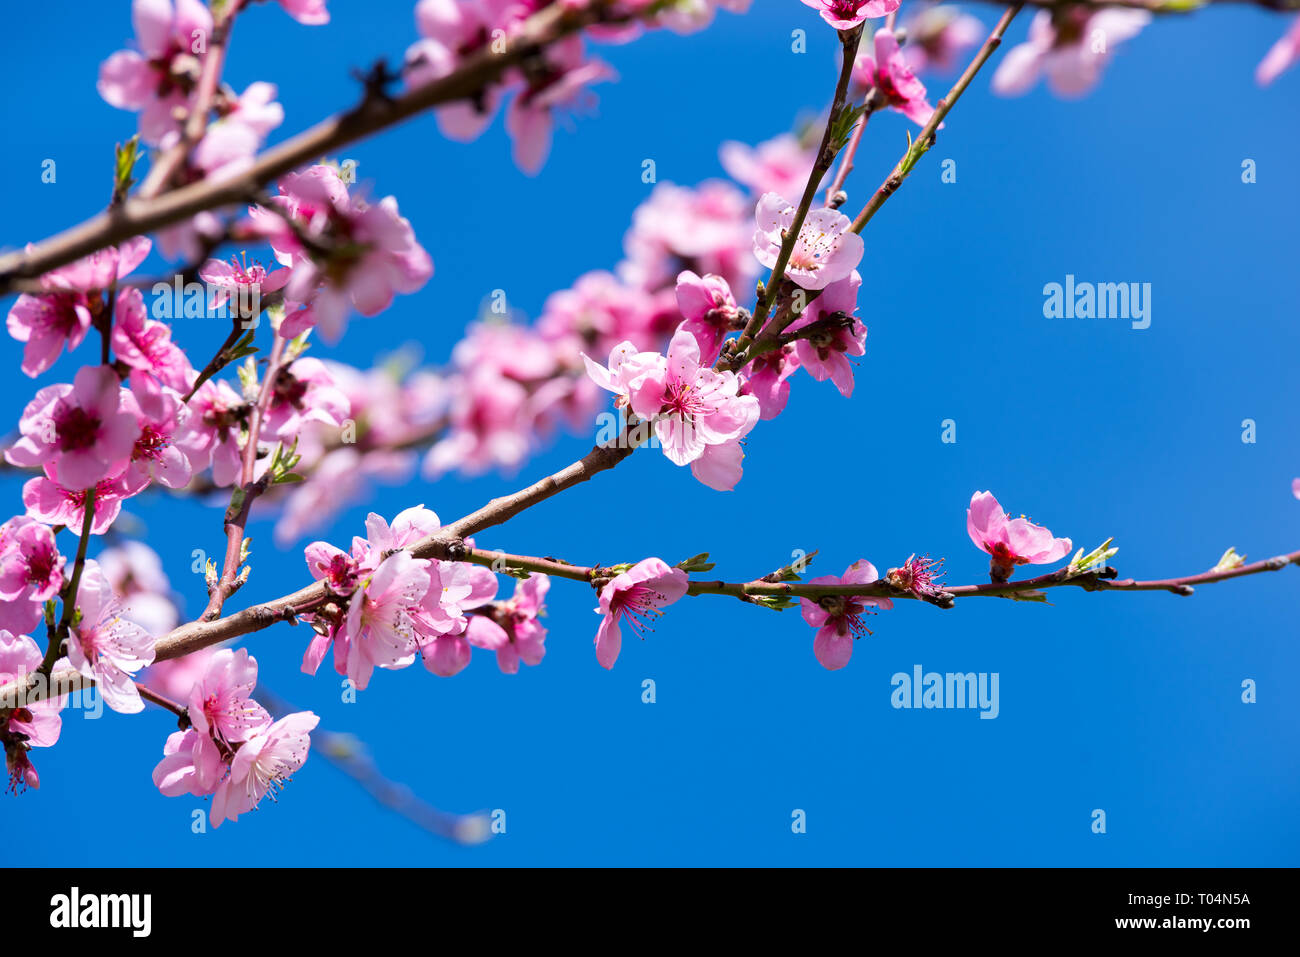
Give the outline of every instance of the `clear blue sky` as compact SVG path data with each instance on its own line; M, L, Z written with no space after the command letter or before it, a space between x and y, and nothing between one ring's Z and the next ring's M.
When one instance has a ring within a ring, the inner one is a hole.
M467 864L1293 865L1300 862L1300 707L1295 696L1300 569L1201 589L1195 597L1054 592L1052 606L974 599L948 612L909 602L880 617L844 671L822 670L802 619L717 598L676 605L646 642L629 641L613 673L595 663L593 595L572 582L552 587L546 661L508 677L483 652L454 680L415 669L379 675L355 706L340 703L336 675L297 673L306 634L282 626L249 639L267 682L329 727L363 735L384 770L445 810L505 809L508 834L473 850L442 844L385 812L326 762L313 758L275 805L200 837L189 832L194 799L163 799L149 780L173 721L160 711L88 721L69 711L58 747L38 754L43 789L3 801L5 863L81 864ZM1298 71L1259 91L1252 69L1287 21L1241 8L1159 21L1123 49L1091 97L1064 104L1040 88L1020 100L997 99L980 76L915 174L868 228L861 310L871 332L853 400L800 376L786 415L755 430L739 490L719 496L658 455L644 455L482 537L487 546L598 563L711 551L726 578L753 578L787 561L793 549L822 549L813 572L838 574L860 556L884 569L915 552L946 557L950 583L981 580L987 563L966 538L963 509L977 488L1088 547L1114 535L1122 576L1160 577L1208 569L1230 544L1255 559L1300 547L1300 506L1288 489L1300 466L1295 268ZM439 363L493 288L534 318L547 294L617 260L632 210L647 194L640 163L655 158L659 178L689 185L720 174L718 143L767 139L825 102L834 79L834 33L796 0L758 0L750 17L721 16L709 32L602 49L622 80L599 88L599 113L562 132L539 179L515 171L500 122L472 146L444 142L426 118L348 151L378 195L395 194L437 266L433 282L376 320L355 320L339 355L359 365L408 341ZM98 63L131 35L127 3L76 4L74 40L61 5L16 4L0 47L7 145L0 158L8 205L0 243L16 246L83 219L106 201L112 145L133 133L134 117L103 104L93 89ZM239 26L227 78L239 89L256 78L279 83L287 136L353 98L349 69L402 51L415 36L410 2L333 2L330 26L308 29L261 5ZM421 501L449 519L583 454L592 436L566 436L518 475L386 489L341 515L325 537L346 543L371 508L387 515ZM220 512L154 495L130 503L193 613L203 606L201 577L188 573L191 550L221 548ZM1000 715L892 709L890 675L914 667L1000 674ZM1070 273L1082 280L1151 282L1153 324L1043 318L1042 287ZM237 602L273 597L306 581L300 548L274 555L266 518L254 524L254 577ZM873 120L849 192L856 207L905 147L906 120L894 113ZM0 356L10 374L2 411L10 423L38 386L18 373L19 344L4 339ZM220 331L185 327L177 335L196 357L211 353ZM792 28L809 30L808 53L790 53ZM42 159L58 161L57 184L40 183ZM957 160L957 183L939 182L943 158ZM940 443L943 419L957 420L957 444ZM8 477L1 490L17 512L20 482ZM641 703L642 679L656 680L658 703ZM1240 702L1245 678L1258 682L1258 704ZM1243 159L1257 161L1258 183L1241 183ZM1090 832L1094 808L1106 810L1107 834ZM792 810L807 812L807 834L791 833ZM1245 418L1257 422L1257 443L1240 441ZM41 384L72 376L64 361Z

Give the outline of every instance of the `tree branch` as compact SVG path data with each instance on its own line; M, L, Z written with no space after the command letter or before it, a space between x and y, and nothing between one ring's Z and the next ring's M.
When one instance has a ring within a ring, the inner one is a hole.
M944 98L939 101L930 119L888 176L853 222L853 231L859 233L889 197L897 190L924 153L933 145L938 127L959 99L975 76L999 46L1006 29L1022 7L1023 3L1016 3L1006 9L975 57Z
M214 182L204 180L172 190L152 198L132 197L123 204L45 240L35 246L0 256L0 296L12 292L16 280L31 279L122 240L177 223L199 212L240 203L252 191L260 189L281 176L320 157L411 118L438 105L473 98L506 72L560 39L593 24L625 22L630 16L613 13L614 0L594 0L586 7L575 10L560 2L551 5L524 21L516 35L507 39L507 50L495 54L489 47L471 56L453 73L391 99L370 87L355 108L329 118L262 154L241 174Z
M759 286L759 297L754 311L741 336L728 345L730 349L719 362L719 368L735 370L741 364L732 361L744 355L747 347L760 332L779 291L786 269L821 180L833 165L839 144L832 144L834 132L844 107L863 28L859 26L850 31L841 31L842 59L840 73L816 159L791 224L784 232L782 244L767 281Z

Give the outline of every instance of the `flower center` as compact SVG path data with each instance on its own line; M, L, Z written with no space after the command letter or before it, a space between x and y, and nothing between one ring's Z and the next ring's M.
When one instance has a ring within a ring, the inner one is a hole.
M133 461L146 460L157 460L170 443L168 436L158 431L154 426L146 424L135 444L131 456Z
M643 585L638 585L617 595L611 604L611 611L616 618L620 615L626 615L629 627L644 640L646 630L653 631L653 621L665 613L657 606L666 600L666 596Z
M874 608L865 604L858 596L842 596L835 595L822 598L819 603L823 609L827 611L838 635L842 637L850 635L855 639L871 635L870 629L866 627L865 620L868 615L875 614Z
M669 383L666 390L662 412L680 415L685 418L704 413L706 408L698 390L691 384L681 382Z
M62 404L55 414L55 427L58 445L62 451L76 451L92 447L98 435L101 423L100 419L80 407Z
M32 550L28 557L28 581L34 584L42 584L49 581L56 563L56 554L53 548L47 544L41 543Z

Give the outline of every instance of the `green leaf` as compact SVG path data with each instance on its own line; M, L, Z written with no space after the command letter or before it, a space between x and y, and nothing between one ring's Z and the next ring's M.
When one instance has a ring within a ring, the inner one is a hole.
M709 553L700 553L677 564L677 568L688 572L703 572L708 571L716 567L714 563L709 562Z
M116 144L115 149L114 192L116 196L125 196L135 181L132 176L135 165L140 157L138 134L123 144Z

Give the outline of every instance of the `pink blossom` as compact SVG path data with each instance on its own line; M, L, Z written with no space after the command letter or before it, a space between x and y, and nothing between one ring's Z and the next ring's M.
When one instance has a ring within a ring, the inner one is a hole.
M886 580L895 587L910 592L920 598L924 598L936 595L942 590L941 580L942 574L939 570L943 563L944 559L932 560L928 556L918 557L914 553L898 568L890 569L886 575Z
M853 651L853 641L872 632L865 626L865 619L877 609L892 609L892 602L889 598L848 595L829 595L816 600L800 597L801 612L806 623L817 630L814 642L814 652L817 659L826 669L833 670L843 668L849 661ZM808 585L849 585L868 584L878 579L877 571L871 563L863 559L849 566L842 577L826 576L810 579Z
M514 97L506 113L506 128L513 141L513 155L516 163L526 174L533 175L539 171L550 151L555 111L562 108L572 108L581 103L588 85L615 78L615 73L600 60L584 60L582 40L575 35L555 43L543 54L544 64L536 71L525 75L524 88Z
M92 323L91 304L86 294L79 292L62 292L42 295L21 294L8 314L6 324L10 335L16 340L25 344L21 369L28 375L34 377L49 369L58 358L66 343L69 353L80 345Z
M448 427L445 434L430 449L423 463L423 473L431 480L455 468L465 474L478 474L490 468L516 469L522 463L532 444L532 407L528 390L515 380L503 377L489 367L481 367L453 381L456 391L448 411Z
M794 344L787 344L782 347L765 352L756 357L748 366L741 389L741 394L752 395L759 401L760 419L767 420L774 418L784 410L788 400L790 389L788 379L801 366Z
M506 321L471 322L464 336L452 349L452 362L458 369L471 370L489 366L500 375L522 382L548 378L556 372L556 355L550 344L529 327Z
M621 651L620 619L626 616L627 622L636 634L642 638L653 617L661 616L663 607L676 601L686 594L688 587L687 574L682 569L670 567L659 558L647 558L610 580L600 592L599 605L595 610L603 616L595 640L598 662L607 669L612 669Z
M469 664L471 650L464 633L468 624L465 609L489 600L496 594L496 578L488 569L464 563L438 561L429 563L430 585L416 617L417 641L426 669L442 677L453 676Z
M266 233L282 264L293 266L293 274L285 288L285 297L295 302L311 303L311 319L328 341L335 342L341 336L351 307L366 316L374 316L388 307L396 293L410 293L420 289L433 273L433 264L426 251L417 243L410 223L399 214L396 198L389 196L371 206L351 199L334 169L319 164L300 174L291 174L280 181L281 194L275 201L283 214L295 217L312 240L327 250L318 262L277 214L264 210L254 212L253 221Z
M154 638L139 626L123 617L121 604L96 562L88 559L80 581L76 602L80 617L71 628L68 644L68 659L71 665L85 677L94 680L109 708L122 713L136 713L144 708L132 676L154 660Z
M535 329L543 342L552 349L553 361L560 361L577 350L604 355L623 341L630 341L642 350L655 347L670 336L680 319L673 290L650 292L634 284L625 282L608 272L594 271L582 275L571 288L553 293L546 301Z
M61 483L56 468L47 464L44 476L32 478L24 484L22 496L24 505L29 516L46 525L67 527L79 533L85 521L85 505L88 489L69 489ZM136 493L128 490L123 477L119 476L96 483L91 534L101 535L110 527L119 515L122 501Z
M49 527L25 516L18 516L0 525L0 597L5 603L23 600L41 603L55 598L63 586L66 559L58 552L53 533Z
M193 164L205 173L205 179L215 181L233 176L247 169L269 133L283 122L284 112L282 106L274 100L278 90L274 84L263 82L254 82L230 105L228 111L209 126L203 138L194 149Z
M440 677L451 677L459 673L469 664L471 657L471 648L463 633L434 634L423 636L419 642L421 658L427 670Z
M1006 582L1017 564L1047 564L1057 561L1069 553L1072 544L1069 538L1054 538L1049 530L1030 522L1022 516L1014 520L1005 512L991 492L975 492L972 497L967 516L968 534L976 546L990 555L990 576L994 582Z
M186 220L181 221L171 226L160 228L155 234L161 255L168 260L183 259L190 262L206 255L211 243L219 240L225 235L226 226L222 219L210 211L203 211Z
M417 647L414 616L429 589L430 577L426 561L414 559L407 551L399 551L382 561L360 590L353 594L342 633L335 638L337 655L341 649L345 652L346 672L360 690L366 688L375 667L394 669L406 667L412 664ZM343 649L339 648L339 640L343 639Z
M731 184L724 181L707 181L693 189L659 182L648 199L634 210L632 226L624 238L625 261L619 265L618 274L627 283L652 291L672 284L684 267L699 273L721 275L732 288L751 287L755 272L752 256L752 202Z
M421 0L415 7L417 27L422 38L408 49L403 73L408 88L415 88L431 83L453 72L465 57L486 48L491 41L491 31L502 26L502 0ZM479 101L464 100L440 107L435 112L440 131L450 139L467 142L477 138L491 121L500 99L500 88L491 85Z
M350 415L350 405L346 395L336 386L328 368L320 360L309 357L300 357L280 369L273 386L271 402L264 423L269 434L285 441L291 441L302 432L307 423L316 422L338 428Z
M711 365L718 359L723 341L728 333L736 328L741 318L741 312L725 279L711 274L701 277L686 269L677 277L676 302L685 321L679 327L691 333L700 345L702 360Z
M255 808L269 792L274 797L305 763L310 747L310 733L320 720L313 712L298 712L280 719L242 743L231 761L229 774L217 787L213 795L211 819L214 828L227 820L236 821L239 815Z
M1108 9L1092 10L1084 6L1063 7L1059 12L1041 10L1031 22L1027 41L1007 51L992 80L992 90L1003 95L1016 95L1026 92L1044 72L1049 86L1059 96L1074 97L1085 95L1098 82L1103 68L1109 60L1116 44L1137 34L1151 20L1151 14L1143 10Z
M949 5L941 4L926 7L917 14L908 17L904 22L907 38L904 54L912 71L918 73L928 69L952 71L963 53L981 41L985 29L980 20Z
M787 133L766 141L753 148L736 141L723 142L719 150L720 161L729 176L748 187L755 196L770 192L785 196L802 196L815 162L815 150L805 148L795 136Z
M275 750L285 747L284 732L305 717L312 719L308 729L315 726L315 716L308 713L294 714L273 724L269 712L250 697L257 684L257 662L244 650L221 649L200 657L201 670L194 674L184 696L191 728L168 736L163 759L153 771L153 782L165 796L214 795L213 826L253 808L269 786L276 786L288 776L275 760ZM290 770L301 766L302 760L297 761ZM288 749L297 755L297 746ZM300 754L305 758L305 745Z
M287 14L300 23L307 25L321 25L329 22L330 16L327 7L327 0L278 0Z
M1300 477L1293 479L1292 488L1293 496L1300 500Z
M163 570L160 556L148 546L139 541L122 541L117 545L102 551L96 556L102 572L116 594L122 596L124 615L150 633L160 637L175 628L179 619L179 611L171 596L171 585ZM185 668L205 662L212 649L205 649L178 659L153 665L149 671L150 681L161 672L174 673L178 681ZM187 697L192 681L173 697Z
M200 471L210 465L213 469L213 483L219 487L229 486L238 478L241 466L241 449L244 439L240 414L246 407L244 400L224 381L210 379L202 384L188 403L190 414L176 436L176 443L188 456L195 472Z
M90 293L106 289L133 271L149 254L152 244L147 237L133 237L114 247L106 247L68 265L51 271L40 278L42 286L52 291L66 291Z
M137 0L133 0L132 16L140 52L125 50L116 52L101 64L97 89L104 100L118 108L142 112L140 123L141 138L149 145L159 146L178 131L177 110L185 107L198 79L213 24L211 12L197 0Z
M1268 86L1283 72L1300 60L1300 17L1296 17L1285 33L1269 50L1257 68L1255 76L1257 83L1262 86Z
M827 208L816 208L808 212L790 255L784 275L806 290L821 290L831 283L848 277L862 260L864 245L862 238L851 230L851 221L838 211ZM753 251L759 262L770 269L776 264L783 241L782 232L792 229L796 210L776 193L767 193L760 198L755 212L756 230L753 236Z
M730 371L718 372L701 363L698 342L688 331L679 330L670 342L666 359L649 353L612 355L609 371L587 359L589 373L599 386L627 395L631 409L640 419L653 422L657 438L666 456L676 465L690 465L696 478L713 489L731 490L740 479L743 454L738 443L752 428L759 418L759 400L739 393L739 379Z
M41 389L24 410L20 423L22 437L4 453L8 462L21 467L55 464L62 483L73 488L88 488L105 478L118 473L126 466L138 433L135 417L122 406L122 392L117 375L110 366L84 366L77 373L73 385L57 384Z
M212 647L208 647L179 658L157 661L144 672L143 676L147 685L152 689L172 699L188 700L191 691L206 671L208 662L218 649ZM154 633L161 634L174 625Z
M842 31L852 29L868 19L878 19L898 9L900 5L900 0L801 0L804 4L818 11L823 20L836 29Z
M119 247L109 247L41 276L40 284L48 292L21 295L8 314L6 323L10 336L25 344L22 370L33 378L51 367L66 344L69 352L80 345L94 320L94 312L102 307L99 293L135 269L148 254L152 244L147 238L137 237L126 241Z
M787 332L798 332L820 322L820 331L796 341L794 345L801 366L818 381L832 380L843 396L851 397L854 384L852 368L847 356L861 356L865 351L866 328L854 315L857 309L857 295L862 279L855 270L850 277L828 285L820 296L811 302L800 317L788 327Z
M140 290L131 286L118 292L111 342L117 358L131 368L151 373L164 384L176 390L186 390L195 373L184 352L171 341L171 330L168 324L148 318Z
M203 793L212 793L220 779L212 772L221 767L224 755L228 754L239 744L267 728L271 723L269 712L251 698L257 683L257 662L245 650L220 649L210 658L203 675L190 691L187 710L188 718L199 737L195 745L196 784Z
M43 603L25 595L20 595L16 600L0 602L0 630L18 634L33 632L43 620Z
M543 574L532 574L527 579L517 582L513 596L507 601L496 603L489 609L470 616L466 637L471 645L496 651L498 666L503 673L514 674L518 672L520 660L531 666L539 665L545 654L546 629L537 618L544 613L544 600L550 584L549 577Z
M212 306L220 305L232 300L237 304L249 303L252 297L248 290L256 288L258 296L282 289L291 276L291 270L285 267L268 272L259 262L250 264L242 257L231 256L228 261L216 260L207 260L199 270L199 275L208 285L217 287Z
M410 546L438 531L441 527L438 514L420 504L403 510L395 516L391 524L377 513L369 513L366 520L366 539L354 542L353 552L366 570L371 570L377 567L384 558L386 553Z
M874 53L863 51L859 53L854 68L854 80L865 90L875 90L882 99L882 104L902 113L918 125L924 126L932 118L933 108L928 102L925 86L913 74L892 30L883 27L874 34Z
M38 789L41 782L28 754L32 748L54 746L61 732L60 712L65 702L64 695L26 703L9 711L7 718L0 720L0 744L4 749L9 780L8 789L11 794L29 787ZM35 641L26 635L16 635L0 629L0 686L16 681L24 681L37 672L44 657Z
M189 410L176 391L162 384L146 372L132 371L129 379L130 387L123 395L123 406L135 416L139 433L132 451L125 481L134 494L155 480L169 488L182 488L189 483L193 470L188 453L175 444L175 437L189 417Z
M309 571L316 581L323 581L328 589L338 595L345 597L350 596L355 590L363 573L360 561L356 556L323 541L318 541L307 545L304 552Z
M208 751L199 752L202 736L194 728L169 734L164 746L164 757L154 769L152 779L155 785L164 796L171 797L186 795L202 796L211 793L211 789L205 789L199 782L219 778L226 768L223 761L207 764L201 772L196 759L196 753L210 758Z

